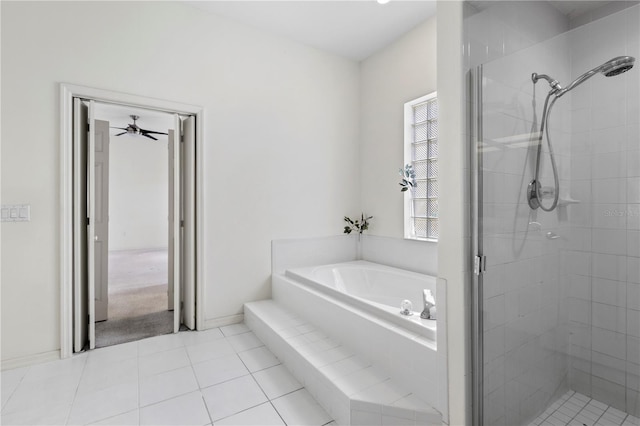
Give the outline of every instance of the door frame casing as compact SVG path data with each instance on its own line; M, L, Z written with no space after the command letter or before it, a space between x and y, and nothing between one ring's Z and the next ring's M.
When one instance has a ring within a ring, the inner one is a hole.
M184 115L192 115L196 117L196 160L195 169L196 191L195 196L196 226L196 235L204 235L203 195L204 191L203 165L204 129L204 109L198 106L77 85L60 82L60 260L60 358L70 357L73 353L73 229L73 201L74 197L73 182L73 98L80 98L126 106L143 108ZM196 269L196 329L200 330L204 328L204 313L201 305L205 295L204 283L203 252L203 238L196 238L196 253L195 257Z

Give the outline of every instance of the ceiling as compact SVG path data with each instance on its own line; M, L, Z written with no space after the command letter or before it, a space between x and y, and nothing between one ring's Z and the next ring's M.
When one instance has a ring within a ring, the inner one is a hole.
M285 1L267 0L242 1L236 0L184 0L184 4L257 28L345 57L359 61L386 46L428 18L436 15L436 0L392 0L383 6L374 0L292 0ZM549 0L550 3L570 20L611 3L625 3L621 1L580 0ZM494 4L496 0L471 0L473 4L481 10Z
M436 15L436 1L430 0L392 0L383 6L374 0L308 1L239 1L185 1L185 3L199 9L225 17L344 57L359 61L389 44L428 18Z

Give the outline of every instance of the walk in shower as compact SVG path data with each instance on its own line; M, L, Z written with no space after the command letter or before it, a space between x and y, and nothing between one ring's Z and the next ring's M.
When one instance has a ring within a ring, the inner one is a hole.
M639 425L640 411L640 66L640 57L640 5L636 4L548 39L501 55L471 69L470 84L473 195L474 315L474 425Z

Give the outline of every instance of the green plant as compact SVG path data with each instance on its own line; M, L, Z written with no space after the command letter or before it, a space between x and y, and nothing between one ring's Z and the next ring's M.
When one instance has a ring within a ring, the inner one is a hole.
M401 192L405 192L410 188L414 188L417 184L415 179L416 177L415 171L411 164L406 164L404 167L399 169L399 173L402 178L401 182L399 184L401 187Z
M369 224L369 220L373 218L372 216L365 217L364 213L361 213L361 218L353 220L345 215L344 220L347 224L344 228L344 233L349 234L355 231L362 235L363 231L368 229Z

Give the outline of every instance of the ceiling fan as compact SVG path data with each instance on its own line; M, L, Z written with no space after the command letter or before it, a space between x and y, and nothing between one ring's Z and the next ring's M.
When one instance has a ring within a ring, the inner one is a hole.
M140 128L136 123L136 122L140 117L136 115L130 115L131 119L133 120L133 124L128 124L126 128L118 127L112 127L112 128L124 130L124 132L119 133L114 136L121 136L125 134L139 135L155 140L159 140L150 134L168 135L168 133L153 131Z

